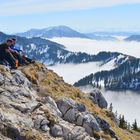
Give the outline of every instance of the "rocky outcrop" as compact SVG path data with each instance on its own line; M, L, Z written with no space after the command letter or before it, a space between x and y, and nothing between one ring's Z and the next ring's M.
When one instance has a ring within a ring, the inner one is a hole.
M90 99L94 102L92 103L96 104L101 108L107 108L108 104L106 100L103 96L101 92L97 89L94 89L93 91L89 93L90 95Z
M64 90L61 89L61 93L59 98L54 98L53 94L56 88L51 95L50 90L45 90L45 86L42 91L37 89L42 87L38 84L40 79L45 77L40 75L44 73L49 73L48 77L50 76L52 80L53 75L55 84L57 79L56 75L47 70L46 71L44 67L40 68L43 70L37 74L41 74L35 77L39 78L35 85L30 81L28 80L32 77L28 77L22 71L24 70L15 70L11 71L4 66L0 66L0 78L1 76L0 83L1 83L0 88L0 140L61 140L93 140L97 139L100 140L104 138L103 135L107 135L111 139L118 139L117 135L110 125L106 120L102 118L96 113L91 112L84 103L74 100L75 95L78 99L83 98L83 102L87 98L85 93L82 98L78 90L67 84L63 83L68 88L69 92L72 91L76 94L71 93L73 96L66 97L62 97ZM30 69L30 74L34 74L31 72L37 67L34 65L33 69ZM59 78L59 83L63 82L61 78ZM44 94L40 94L40 92L44 91ZM50 82L48 87L51 87ZM42 83L44 84L44 79ZM55 88L53 84L54 89Z
M93 137L94 137L94 132L97 132L104 131L111 135L114 138L118 138L114 135L116 134L111 130L110 126L106 121L95 115L87 111L85 107L82 107L85 109L79 110L78 104L71 99L62 99L57 102L58 107L62 113L63 117L64 120L79 126L83 127L88 134ZM83 104L82 106L84 106Z

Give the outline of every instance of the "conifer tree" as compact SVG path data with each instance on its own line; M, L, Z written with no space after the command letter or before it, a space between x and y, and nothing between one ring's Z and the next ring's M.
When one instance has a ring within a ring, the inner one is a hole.
M113 110L113 107L112 102L109 107L109 110L112 114Z
M136 131L138 130L137 122L135 118L133 125L132 123L132 129Z

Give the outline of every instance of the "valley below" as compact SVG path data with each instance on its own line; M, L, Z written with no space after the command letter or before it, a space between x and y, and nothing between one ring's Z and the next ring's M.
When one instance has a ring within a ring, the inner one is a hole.
M136 119L137 119L138 124L140 124L140 116L139 118L140 112L140 96L139 92L129 91L131 90L125 91L112 91L106 90L102 88L101 90L104 96L110 105L111 102L113 105L113 110L114 112L117 111L119 115L120 114L124 115L126 119L128 122L133 123L135 118ZM78 65L70 64L63 64L47 67L52 70L64 78L65 81L70 84L74 84L77 80L88 74L92 72L97 72L97 71L105 69L105 66L101 67L95 63L90 63L86 64L76 64ZM89 86L84 86L86 87L80 87L81 90L85 92L89 92L93 90L93 88ZM111 69L111 65L107 67L106 66L106 70L109 69Z
M53 38L52 41L55 41L62 44L67 47L66 48L67 50L75 52L85 52L89 54L96 54L102 51L105 51L118 52L133 56L139 58L140 58L140 43L138 42L128 42L120 40L116 41L99 41L86 39L82 39L74 38L75 39L67 38ZM115 91L105 90L103 87L101 90L104 96L108 102L113 104L113 109L114 113L117 109L118 114L121 114L125 116L126 120L132 124L133 123L136 118L138 123L140 126L140 119L139 114L140 116L140 109L139 111L140 105L140 96L139 92L135 92L130 90L119 91ZM95 73L104 70L110 70L114 68L114 66L112 62L108 63L101 66L101 63L95 62L88 62L90 63L76 64L60 64L48 67L53 70L58 74L63 77L66 82L70 84L73 84L82 78L92 73L94 74ZM82 91L87 92L89 92L93 89L89 86L83 86L85 87L80 87Z

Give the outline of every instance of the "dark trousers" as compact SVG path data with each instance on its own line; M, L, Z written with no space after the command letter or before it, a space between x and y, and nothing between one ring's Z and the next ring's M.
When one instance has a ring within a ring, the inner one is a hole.
M24 62L23 58L22 57L19 53L13 52L11 52L14 57L19 61L19 64L23 64Z
M16 61L14 57L8 49L4 50L1 51L0 49L0 58L2 61L5 60L10 64L12 68L14 68L16 64Z

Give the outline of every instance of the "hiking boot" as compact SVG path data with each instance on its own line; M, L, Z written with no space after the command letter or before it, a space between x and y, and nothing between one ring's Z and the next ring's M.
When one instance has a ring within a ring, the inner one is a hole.
M36 60L31 60L30 64L31 63L33 63L34 65L35 61Z
M16 68L20 67L19 66L19 62L20 61L16 60L15 65Z

